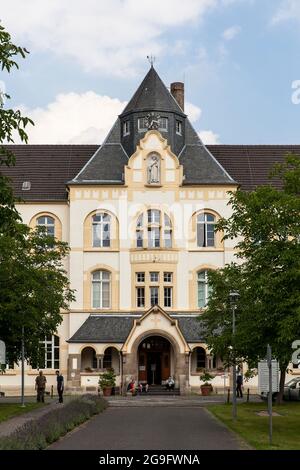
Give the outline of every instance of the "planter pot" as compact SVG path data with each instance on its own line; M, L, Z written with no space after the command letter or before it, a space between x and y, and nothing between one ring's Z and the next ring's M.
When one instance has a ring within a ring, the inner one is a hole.
M103 396L111 396L112 391L112 387L107 387L103 388Z
M212 385L210 384L206 384L208 385L203 385L199 388L201 388L201 393L203 396L207 396L210 395L213 389Z

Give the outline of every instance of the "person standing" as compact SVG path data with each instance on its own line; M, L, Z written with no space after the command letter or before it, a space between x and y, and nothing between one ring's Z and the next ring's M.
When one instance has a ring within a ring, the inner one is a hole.
M39 374L36 378L35 383L35 388L37 392L37 402L43 402L44 404L44 398L46 385L47 381L45 376L43 375L43 371L41 370L40 369Z
M243 377L241 371L239 371L237 377L236 382L237 386L236 387L237 397L243 398L242 386L243 384Z
M56 372L57 380L57 390L59 398L59 403L63 403L63 399L64 385L64 378L62 374L57 370Z

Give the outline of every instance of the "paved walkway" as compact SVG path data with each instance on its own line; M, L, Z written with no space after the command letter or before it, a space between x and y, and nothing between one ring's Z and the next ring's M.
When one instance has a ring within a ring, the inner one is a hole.
M150 407L110 407L105 411L79 427L51 446L49 450L163 450L203 450L230 449L237 450L243 448L243 444L229 431L202 407L195 408L170 406L162 408L158 406Z

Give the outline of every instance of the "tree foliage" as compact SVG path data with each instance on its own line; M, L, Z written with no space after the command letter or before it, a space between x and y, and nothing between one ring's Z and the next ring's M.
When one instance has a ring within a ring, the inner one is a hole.
M28 359L36 355L38 344L41 339L55 332L62 319L60 311L67 308L70 301L74 300L74 292L70 289L67 275L64 266L64 260L68 253L68 247L66 243L61 242L46 234L44 229L32 229L22 223L21 217L15 206L15 199L10 181L1 171L1 166L10 166L15 164L15 158L8 145L3 144L13 143L15 133L19 136L22 142L27 143L28 137L25 131L26 126L34 123L27 117L22 116L19 110L6 109L4 105L4 99L9 100L10 96L1 94L0 99L0 338L5 341L8 354L10 361L17 361L20 356L20 348L23 326L25 333L25 352ZM13 68L18 68L17 58L26 58L28 51L24 48L14 45L8 33L0 23L0 69L9 74Z
M267 343L271 345L274 357L279 361L281 372L281 397L283 389L286 370L291 359L293 341L300 338L300 201L299 195L300 183L300 156L288 155L284 164L277 164L271 174L280 178L283 188L277 189L271 185L262 186L251 192L239 190L230 193L230 204L233 212L229 219L221 219L216 228L224 232L224 239L236 239L237 262L218 271L210 273L209 278L213 291L209 299L207 312L203 315L207 328L207 340L212 350L226 358L227 362L232 364L232 345L239 360L244 359L256 366L258 360L265 357ZM236 288L240 294L237 313L236 334L233 342L232 333L232 310L229 303L229 292Z

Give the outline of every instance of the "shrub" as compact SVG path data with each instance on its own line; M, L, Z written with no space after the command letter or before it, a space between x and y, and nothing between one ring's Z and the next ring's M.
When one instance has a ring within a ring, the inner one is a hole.
M76 426L82 423L88 419L93 415L103 411L107 406L107 402L99 397L91 395L85 395L72 400L64 406L59 406L37 419L30 421L15 431L10 435L0 439L0 450L38 450L43 449L71 430Z

